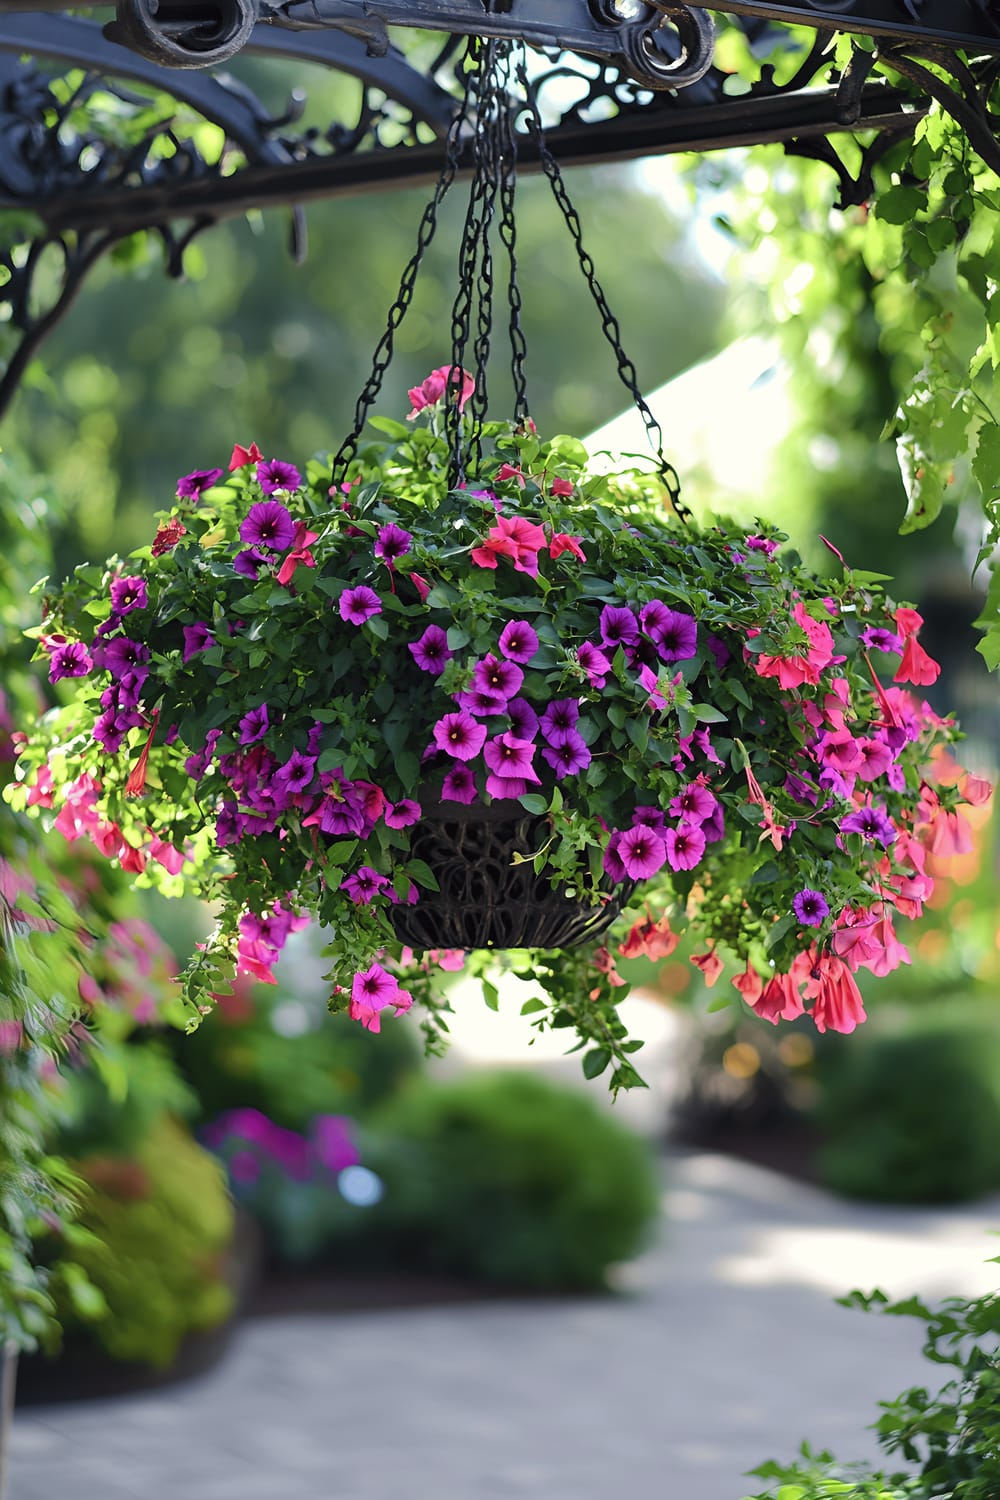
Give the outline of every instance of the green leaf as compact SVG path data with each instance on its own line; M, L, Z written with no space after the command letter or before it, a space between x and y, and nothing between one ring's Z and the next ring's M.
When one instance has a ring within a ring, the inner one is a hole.
M584 1075L588 1080L592 1080L604 1072L611 1062L611 1054L607 1048L601 1047L585 1053L582 1059L582 1067Z
M975 478L986 498L990 497L1000 490L1000 425L991 422L983 425L979 431L976 451L972 466Z
M481 986L484 1000L487 1006L495 1012L499 1010L499 992L496 986L488 980L482 979Z
M416 883L423 888L432 891L439 891L439 885L431 869L422 859L412 859L407 862L406 868L407 872Z
M927 196L925 192L913 187L895 186L880 194L875 204L874 212L876 217L886 223L898 225L909 225L918 213L927 208Z
M387 639L389 632L388 624L381 615L374 615L364 622L364 628L368 629L371 634L382 640Z
M520 804L528 811L535 814L545 814L548 810L548 805L544 796L537 794L528 793L519 797Z
M712 723L721 723L727 721L727 715L712 705L701 703L693 703L691 707L691 711L699 722Z
M525 1016L544 1011L548 1008L545 1002L537 998L531 998L523 1003L520 1009L520 1015Z

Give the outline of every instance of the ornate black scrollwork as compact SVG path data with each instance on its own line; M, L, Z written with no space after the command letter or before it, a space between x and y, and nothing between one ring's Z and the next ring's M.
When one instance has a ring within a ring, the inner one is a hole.
M117 0L117 18L104 29L109 39L129 47L165 68L202 69L227 61L243 49L251 38L258 16L255 0L211 0L210 4L185 5L185 0Z

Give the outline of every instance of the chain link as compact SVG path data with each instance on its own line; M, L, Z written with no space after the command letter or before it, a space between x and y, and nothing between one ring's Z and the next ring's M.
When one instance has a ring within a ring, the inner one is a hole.
M528 128L535 141L540 163L568 228L584 278L601 317L603 333L615 356L620 379L632 398L645 426L651 445L655 451L659 474L667 490L674 511L681 519L691 520L691 511L680 500L680 479L673 466L665 456L662 428L642 395L635 366L623 347L619 322L611 310L596 273L596 267L583 242L582 225L578 213L569 196L559 167L547 143L536 93L528 75L524 52L522 51L516 72L528 106Z
M455 180L460 163L462 139L469 120L473 97L477 88L478 70L475 65L476 39L471 39L466 51L466 76L463 97L450 124L446 140L445 162L430 200L424 210L418 228L416 248L402 275L397 296L389 310L387 326L376 348L370 373L356 403L353 426L333 458L332 479L334 485L339 482L356 453L358 444L372 407L377 399L394 354L395 336L412 303L417 278L426 252L436 235L439 209Z
M515 199L517 154L511 83L511 61L508 54L503 77L504 91L508 105L502 110L500 152L501 163L500 182L501 213L500 222L500 235L507 251L509 266L507 286L509 313L509 338L511 350L511 370L514 395L513 416L516 423L523 423L529 414L525 368L527 345L521 321L522 299L518 277Z

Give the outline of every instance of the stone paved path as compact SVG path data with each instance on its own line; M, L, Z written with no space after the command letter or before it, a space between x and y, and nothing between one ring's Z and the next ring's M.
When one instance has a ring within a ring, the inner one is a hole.
M201 1381L132 1399L27 1409L14 1423L10 1500L529 1500L737 1500L753 1488L743 1473L766 1456L789 1456L803 1436L855 1458L876 1451L866 1428L878 1401L924 1375L916 1324L843 1310L830 1299L857 1284L934 1296L988 1290L1000 1271L983 1263L1000 1248L988 1233L1000 1224L1000 1199L960 1211L898 1211L849 1205L730 1159L694 1153L667 1162L666 1215L658 1243L626 1273L622 1296L597 1300L496 1302L255 1320L245 1326L226 1364Z

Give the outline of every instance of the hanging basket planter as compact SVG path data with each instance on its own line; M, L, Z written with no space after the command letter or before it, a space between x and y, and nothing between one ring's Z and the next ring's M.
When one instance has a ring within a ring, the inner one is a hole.
M423 805L421 820L411 831L410 852L430 869L438 889L425 892L416 903L393 905L388 916L397 939L415 950L560 949L573 948L603 935L617 918L635 890L636 882L603 880L597 892L586 894L585 867L581 866L580 891L572 886L553 888L544 873L534 871L537 854L550 837L548 820L512 807L509 797L488 803Z
M432 1026L446 1006L434 978L473 950L534 949L519 965L545 994L525 1003L536 1024L576 1028L589 1077L610 1066L613 1088L639 1081L616 1003L623 991L615 956L667 956L686 925L700 940L694 959L710 984L733 962L738 996L769 1021L810 1013L819 1030L851 1031L865 1015L853 974L862 966L884 974L908 958L893 921L918 915L933 886L926 859L969 847L960 804L984 799L989 787L960 773L945 750L958 731L921 700L939 670L919 645L920 615L884 595L881 577L844 567L835 578L813 576L772 527L690 519L659 441L656 467L600 471L575 437L540 438L527 416L514 232L511 79L516 73L548 174L626 385L658 440L533 105L525 69L490 42L469 77L439 181L348 437L334 458L298 465L237 444L227 466L187 473L146 548L78 573L45 597L38 649L69 699L25 735L13 799L170 893L188 890L217 903L218 929L182 980L193 1020L238 970L266 980L292 928L314 915L329 931L331 1003L371 1028L420 1001ZM442 200L473 118L475 166L460 260L451 361L413 390L407 420L373 419L378 441L363 435ZM514 420L487 421L494 208L508 253Z

